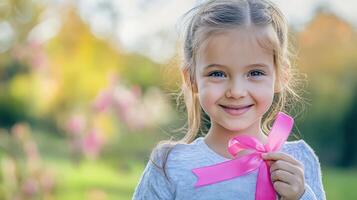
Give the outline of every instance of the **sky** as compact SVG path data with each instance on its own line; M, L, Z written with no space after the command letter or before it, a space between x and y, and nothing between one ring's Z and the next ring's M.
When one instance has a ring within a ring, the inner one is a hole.
M153 0L149 1L141 0L117 0L114 6L118 9L121 17L119 23L116 35L122 47L128 51L132 51L139 52L149 57L158 62L164 62L171 57L175 52L175 46L178 35L177 30L175 27L180 16L187 11L194 5L200 2L196 0ZM322 5L328 5L330 9L344 19L357 26L357 0L273 0L285 14L289 23L297 28L303 28L306 23L311 19L317 6ZM151 2L141 5L144 2ZM85 2L90 2L87 0Z
M195 5L206 0L79 0L75 1L71 0L46 0L50 2L49 11L45 13L44 22L34 29L36 34L32 35L40 35L44 41L53 37L61 24L58 19L61 13L58 7L68 4L74 4L78 8L80 15L85 22L89 24L94 35L99 38L113 38L113 41L120 50L128 53L135 52L146 56L159 63L164 63L174 55L179 31L176 26L179 19L183 14ZM278 5L287 18L289 24L298 29L302 29L311 19L317 6L328 6L330 10L357 27L357 0L271 0ZM0 23L1 28L6 25Z

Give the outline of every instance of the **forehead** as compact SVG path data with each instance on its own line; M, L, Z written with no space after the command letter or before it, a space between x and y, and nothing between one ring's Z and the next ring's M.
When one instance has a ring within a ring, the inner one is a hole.
M200 66L214 63L215 64L222 64L228 66L240 66L242 67L258 63L262 63L273 68L274 66L274 32L272 28L267 27L263 28L241 28L233 29L215 34L209 37L202 45L198 53L197 60L197 65Z

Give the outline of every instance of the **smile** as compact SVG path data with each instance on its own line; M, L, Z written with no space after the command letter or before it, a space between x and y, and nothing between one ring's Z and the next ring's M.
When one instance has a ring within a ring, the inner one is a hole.
M231 115L236 116L241 115L248 111L253 105L254 104L246 106L241 107L237 107L231 106L220 105L220 107L222 107L224 111Z

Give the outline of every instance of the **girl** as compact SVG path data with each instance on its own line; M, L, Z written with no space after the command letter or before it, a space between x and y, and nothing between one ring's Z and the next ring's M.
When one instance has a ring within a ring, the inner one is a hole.
M189 11L190 17L186 28L184 42L184 63L182 68L183 80L182 90L188 114L188 130L184 138L177 142L166 143L159 145L153 152L134 194L133 199L198 199L239 199L246 200L255 198L258 169L244 175L217 183L195 188L198 177L191 170L228 161L236 158L227 151L228 140L243 134L251 136L263 144L267 143L271 124L278 112L282 111L302 98L294 90L296 80L289 61L287 24L281 11L273 4L267 0L211 0L203 3ZM279 151L271 152L261 156L269 165L270 178L274 189L281 199L325 199L321 178L320 164L313 150L302 140L284 143ZM198 136L201 125L201 120L204 113L209 117L210 128L203 138ZM248 155L252 151L242 150L237 156Z

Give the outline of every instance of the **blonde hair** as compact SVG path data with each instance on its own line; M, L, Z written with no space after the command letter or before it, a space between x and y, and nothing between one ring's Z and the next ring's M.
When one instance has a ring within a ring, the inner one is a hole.
M284 82L282 89L274 95L273 103L268 112L263 116L262 129L265 134L268 134L275 117L280 110L289 113L291 109L295 109L296 104L304 100L297 91L298 85L298 75L300 75L292 66L290 60L291 54L289 50L288 33L288 26L285 17L275 4L267 0L210 0L199 5L188 11L183 17L187 17L187 21L184 25L183 46L183 64L181 68L183 83L178 98L184 100L187 113L187 131L184 137L178 141L164 141L160 142L156 149L161 151L161 164L154 164L157 166L164 169L169 154L175 145L181 143L191 143L198 135L202 128L203 112L196 94L197 90L195 83L195 68L197 57L202 46L205 41L215 34L245 26L260 27L266 27L271 26L274 31L274 37L269 36L264 38L270 40L263 42L266 48L273 48L277 79ZM153 151L152 160L155 160L154 156L160 151Z

